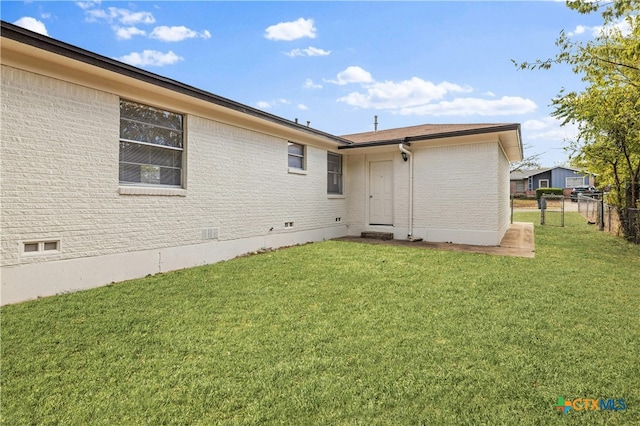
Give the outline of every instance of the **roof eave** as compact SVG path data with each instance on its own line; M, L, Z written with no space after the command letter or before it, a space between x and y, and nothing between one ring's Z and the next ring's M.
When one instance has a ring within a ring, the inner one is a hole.
M337 136L311 128L306 126L220 96L177 81L121 62L98 54L28 30L1 20L1 37L8 39L90 65L166 89L197 99L205 101L252 117L257 118L331 140L339 145L350 145L352 142Z
M517 154L509 156L505 153L509 161L518 161L522 159L523 151L521 133L521 127L519 123L514 123L495 126L469 129L467 129L422 135L403 137L405 138L385 139L377 140L353 144L339 147L340 150L348 149L349 150L384 146L402 143L408 145L412 143L424 141L464 137L495 133L510 132L515 132L515 141ZM499 143L503 144L502 139Z

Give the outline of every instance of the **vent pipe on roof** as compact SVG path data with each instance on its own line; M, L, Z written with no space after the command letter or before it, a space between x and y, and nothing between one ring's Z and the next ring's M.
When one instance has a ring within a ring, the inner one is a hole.
M377 132L378 122L378 117L376 114L374 117L374 132Z
M295 118L295 123L298 124L298 118Z
M310 121L307 120L307 127L310 127Z

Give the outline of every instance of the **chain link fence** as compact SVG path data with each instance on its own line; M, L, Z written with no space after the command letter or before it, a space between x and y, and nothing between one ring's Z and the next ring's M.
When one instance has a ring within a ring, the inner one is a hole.
M614 235L622 237L625 235L624 228L624 224L620 220L620 216L617 209L613 206L603 203L600 199L580 194L578 197L578 211L590 224L598 224L600 229ZM628 230L626 239L640 245L640 209L636 208L627 208L625 214Z

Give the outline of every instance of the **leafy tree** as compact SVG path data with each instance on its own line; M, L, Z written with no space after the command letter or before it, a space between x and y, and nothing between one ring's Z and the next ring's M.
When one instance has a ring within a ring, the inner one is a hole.
M566 92L562 89L553 102L555 109L551 116L561 119L563 124L574 123L578 125L578 138L566 148L571 152L572 164L598 174L600 185L611 187L610 202L616 207L626 235L634 234L628 219L627 209L637 207L640 179L640 0L617 0L607 3L585 0L567 1L567 6L581 13L601 12L604 24L598 36L586 43L572 40L562 31L556 42L559 50L555 58L515 64L522 69L549 69L555 64L568 64L576 74L580 74L587 87L581 92Z

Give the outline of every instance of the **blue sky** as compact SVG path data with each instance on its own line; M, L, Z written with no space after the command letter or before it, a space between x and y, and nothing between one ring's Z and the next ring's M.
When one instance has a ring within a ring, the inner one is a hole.
M563 140L574 136L575 128L562 128L550 115L552 98L563 88L580 91L583 82L565 66L558 66L549 71L518 71L510 59L519 61L550 58L557 52L554 42L562 29L578 40L587 41L601 21L598 15L581 15L568 9L563 2L460 2L283 2L153 1L131 2L87 1L72 2L2 1L1 19L95 52L292 120L310 121L313 128L339 135L373 130L374 115L378 116L379 130L428 123L521 123L527 154L541 153L543 166L553 166L567 160Z

